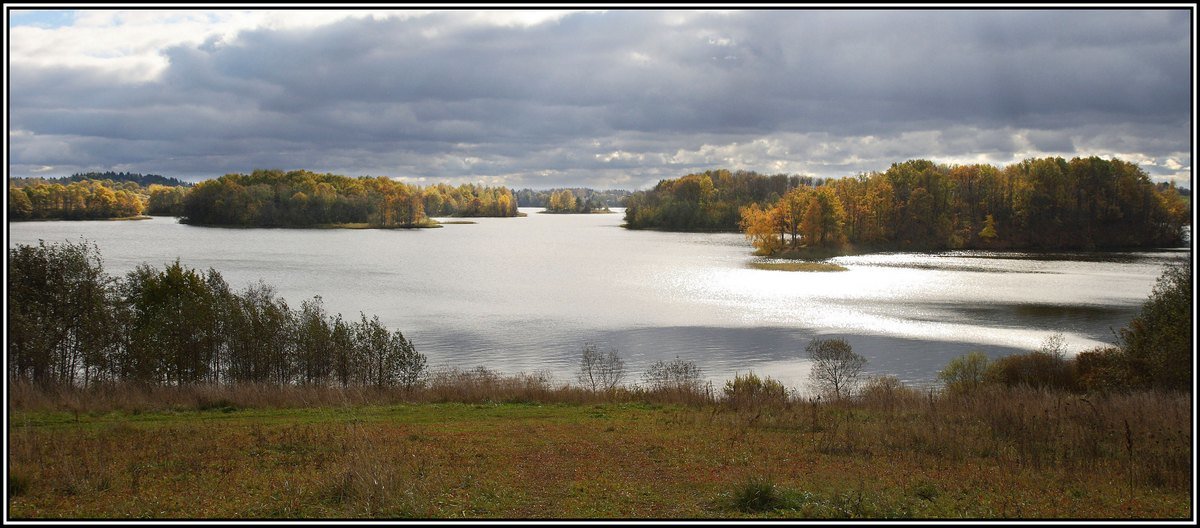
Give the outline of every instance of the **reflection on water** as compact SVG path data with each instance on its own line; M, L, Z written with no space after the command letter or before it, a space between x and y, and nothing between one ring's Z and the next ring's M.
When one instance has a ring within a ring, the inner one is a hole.
M950 358L975 349L994 356L1037 347L1049 334L1062 331L1072 352L1113 342L1112 332L1136 314L1164 265L1189 258L1188 250L1088 253L1008 253L972 251L859 255L830 259L849 270L832 274L750 269L751 249L741 235L631 231L620 228L622 215L531 215L521 218L490 219L433 230L326 230L201 228L181 225L166 217L137 222L31 222L10 224L10 244L85 238L98 244L111 274L125 273L144 261L160 266L177 258L191 267L219 269L234 288L260 280L273 285L291 304L321 294L330 312L378 314L385 325L403 330L434 365L487 366L508 372L543 370L569 380L584 342L617 348L632 372L641 372L650 362L678 357L694 360L716 381L752 369L800 386L807 370L802 350L813 337L843 337L870 360L868 370L919 383L929 383Z

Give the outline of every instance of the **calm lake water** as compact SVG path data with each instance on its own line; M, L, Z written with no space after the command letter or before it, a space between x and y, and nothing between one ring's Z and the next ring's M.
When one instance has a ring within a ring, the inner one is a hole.
M10 222L9 245L84 239L98 244L109 274L123 274L144 261L158 267L177 258L193 268L216 268L237 290L259 279L271 285L295 307L304 299L320 294L331 313L377 315L388 327L402 330L434 366L485 366L507 373L547 371L560 380L572 380L581 347L588 342L617 349L626 362L631 382L653 361L678 357L696 361L707 377L717 382L749 369L803 389L808 368L803 349L813 337L843 337L868 359L869 373L889 373L914 384L929 384L949 359L975 349L994 356L1037 348L1048 336L1061 331L1072 353L1115 342L1113 333L1137 313L1164 265L1189 259L1188 248L1141 252L1036 254L969 251L928 254L881 254L831 259L850 270L825 274L751 269L752 249L741 235L629 231L620 227L623 215L549 215L523 208L528 217L473 219L479 223L422 230L227 229L185 226L166 216L142 221Z

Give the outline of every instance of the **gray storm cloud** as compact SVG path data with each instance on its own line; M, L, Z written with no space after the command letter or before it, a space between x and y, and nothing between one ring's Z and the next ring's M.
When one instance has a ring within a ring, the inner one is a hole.
M93 64L14 61L10 68L10 174L20 176L111 169L151 172L196 179L264 167L456 181L495 180L514 186L644 187L660 178L716 167L836 177L885 168L893 162L920 157L946 162L1006 163L1045 154L1119 156L1139 162L1156 178L1190 178L1191 77L1189 11L1159 10L918 11L580 12L530 25L465 23L461 12L394 18L351 18L315 27L247 29L227 38L172 45L159 50L167 66L150 79L131 79ZM35 36L13 31L13 41Z

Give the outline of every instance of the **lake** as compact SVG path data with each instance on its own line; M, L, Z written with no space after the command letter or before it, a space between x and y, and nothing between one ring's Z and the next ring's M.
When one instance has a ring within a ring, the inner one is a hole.
M751 370L803 390L808 369L804 348L813 337L843 337L867 359L870 374L892 374L907 382L927 386L949 359L976 349L993 357L1037 348L1049 335L1062 332L1072 353L1116 342L1113 333L1137 314L1165 264L1188 260L1189 248L1133 252L1053 253L962 251L931 254L895 253L831 258L848 272L794 272L753 269L752 248L741 235L632 231L621 228L623 214L564 215L537 214L540 209L522 208L527 217L471 219L478 223L414 230L237 229L185 226L166 216L140 221L9 222L9 244L86 239L99 247L109 274L124 274L143 261L159 267L176 259L193 268L216 268L236 290L260 280L273 286L295 308L304 299L320 294L328 311L356 319L360 310L408 336L433 367L482 365L506 373L545 371L561 381L571 380L585 342L619 350L634 382L651 362L678 357L695 361L714 383Z

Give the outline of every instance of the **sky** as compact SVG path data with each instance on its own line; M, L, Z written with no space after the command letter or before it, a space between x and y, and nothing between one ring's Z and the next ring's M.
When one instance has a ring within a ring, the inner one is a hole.
M8 8L8 166L10 177L55 176L106 170L161 174L194 181L258 169L302 169L354 176L387 176L418 184L470 182L533 188L570 187L643 189L662 179L717 168L833 178L885 169L893 163L918 158L949 164L984 163L1003 165L1040 156L1115 156L1138 164L1155 179L1191 186L1194 88L1190 10L851 10L651 11L111 10L57 11Z

